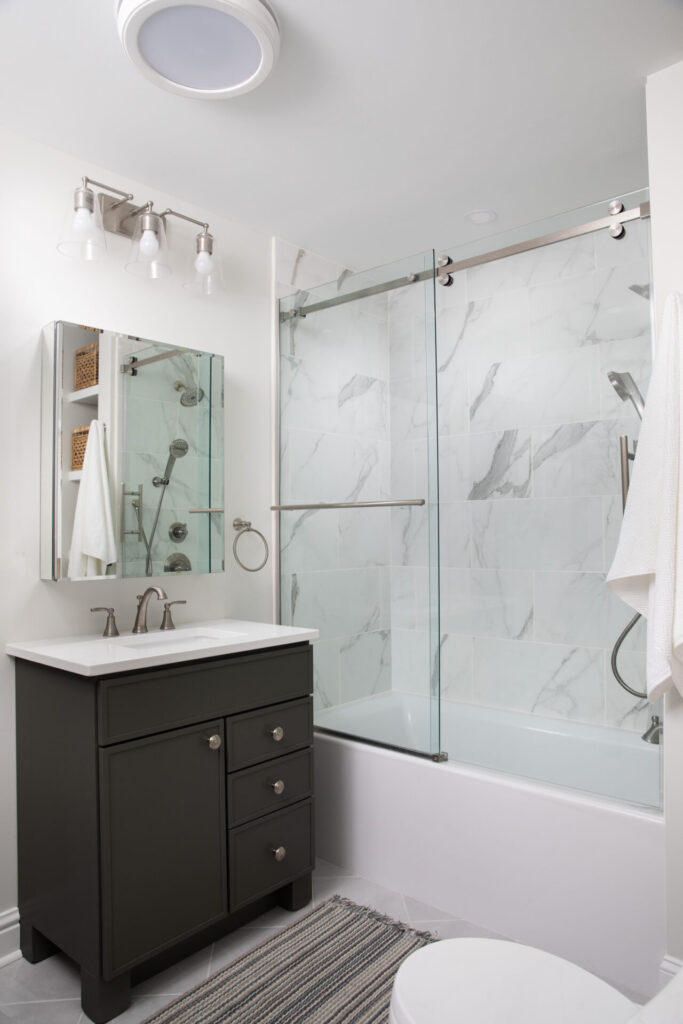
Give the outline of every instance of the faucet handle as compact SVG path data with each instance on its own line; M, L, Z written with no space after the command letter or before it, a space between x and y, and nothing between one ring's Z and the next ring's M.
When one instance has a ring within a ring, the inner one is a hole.
M160 630L171 630L176 629L172 619L170 609L172 605L179 604L186 604L187 600L175 600L177 601L165 602L164 605L164 611Z
M107 618L103 636L108 637L112 637L120 635L116 624L115 617L115 609L112 607L97 606L90 609L91 612L103 611L107 612Z

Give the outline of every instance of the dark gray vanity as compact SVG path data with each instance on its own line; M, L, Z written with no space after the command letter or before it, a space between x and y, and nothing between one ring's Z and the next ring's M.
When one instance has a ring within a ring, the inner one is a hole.
M22 953L32 964L61 949L81 967L83 1011L98 1024L110 1020L128 1006L130 985L278 904L294 911L310 901L313 863L312 799L312 648L305 642L94 676L60 669L16 656L19 866L19 901Z

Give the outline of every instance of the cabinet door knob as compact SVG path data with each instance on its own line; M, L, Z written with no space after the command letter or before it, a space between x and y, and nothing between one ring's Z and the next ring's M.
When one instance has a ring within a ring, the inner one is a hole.
M274 858L278 863L284 860L286 856L286 850L284 846L280 846L272 850Z
M221 748L222 742L221 736L217 734L214 734L209 737L207 741L210 749L213 750L217 750Z
M277 780L270 784L273 790L275 795L282 795L285 789L285 784L283 780Z
M275 742L281 741L284 737L284 729L280 726L278 726L271 730L270 729L270 734Z

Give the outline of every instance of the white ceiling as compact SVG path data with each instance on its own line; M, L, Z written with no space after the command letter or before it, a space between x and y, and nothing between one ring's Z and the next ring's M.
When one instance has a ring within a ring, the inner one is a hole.
M126 175L358 269L435 246L460 243L492 229L471 227L462 217L471 208L492 207L499 212L497 231L638 188L647 183L644 89L646 75L683 59L683 4L677 0L343 0L273 0L283 36L279 62L269 80L252 93L225 101L196 101L163 92L142 77L124 55L118 41L112 0L0 0L0 120L11 129L80 156L85 174L92 162Z

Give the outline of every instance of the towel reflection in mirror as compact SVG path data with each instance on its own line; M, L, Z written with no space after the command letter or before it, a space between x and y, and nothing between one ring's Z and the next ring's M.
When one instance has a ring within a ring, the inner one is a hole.
M75 512L68 567L69 579L100 577L107 575L107 567L116 564L117 554L114 531L109 477L104 439L104 426L95 418L90 424Z

